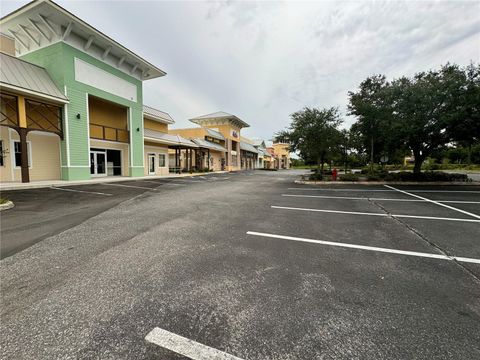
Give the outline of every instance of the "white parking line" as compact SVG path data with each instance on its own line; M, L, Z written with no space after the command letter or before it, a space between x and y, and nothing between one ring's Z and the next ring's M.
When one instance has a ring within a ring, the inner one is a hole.
M57 190L73 192L86 193L100 195L108 196L112 196L113 194L99 192L95 192L80 190L69 189L60 187L51 186L50 188L53 189Z
M286 188L289 190L294 190L317 191L334 191L363 192L393 192L396 190L376 189L347 189L339 188L341 189L321 188L304 188L294 187L292 188ZM416 189L412 190L408 190L411 192L418 193L480 193L480 191L455 190L423 190Z
M175 179L175 181L183 182L188 183L201 183L206 181L189 180L179 179Z
M163 181L146 180L138 180L137 182L141 183L144 182L156 184L158 185L165 184L165 182Z
M137 186L129 185L120 184L104 183L103 185L113 186L122 187L130 188L143 189L156 191L158 189L153 188Z
M412 215L390 214L382 213L360 212L347 211L331 210L322 209L300 208L295 207L273 206L272 204L271 208L278 209L288 210L305 211L313 212L334 213L342 214L359 215L364 215L385 217L400 218L414 218L418 219L439 220L452 221L469 222L480 223L480 220L468 219L456 218L442 217L422 216Z
M356 200L367 200L388 201L411 202L427 202L426 200L418 199L404 199L382 198L360 197L354 197L334 196L312 195L306 195L286 194L282 194L282 196L287 197L313 198L339 199ZM480 204L480 201L468 201L446 200L437 200L438 202L443 203L451 203L472 204Z
M480 259L451 256L440 254L436 254L401 250L386 248L368 246L337 242L327 241L296 237L249 231L245 234L256 236L272 238L318 244L339 247L349 248L372 251L411 256L430 258L445 260L455 260L461 262L475 263L480 264Z
M387 185L383 185L388 188L407 195L430 202L437 205L462 213L475 218L480 219L480 215L477 215L473 213L444 204L437 201L432 200L418 195L412 194L406 191L398 189L394 187Z
M235 356L197 342L181 336L160 328L156 327L145 337L146 341L159 346L175 353L189 358L193 360L207 360L211 359L220 360L243 360Z

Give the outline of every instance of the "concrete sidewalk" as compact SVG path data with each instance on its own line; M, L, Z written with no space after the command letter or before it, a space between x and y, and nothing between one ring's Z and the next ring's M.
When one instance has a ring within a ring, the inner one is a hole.
M218 172L198 173L186 173L180 174L158 175L152 175L139 177L117 176L93 178L88 180L69 181L65 180L57 180L37 181L26 183L0 183L0 191L6 191L30 189L51 187L53 186L57 187L68 186L103 183L118 182L135 180L156 179L171 179L196 176L203 176L209 174L216 174L229 173L226 171L216 171Z

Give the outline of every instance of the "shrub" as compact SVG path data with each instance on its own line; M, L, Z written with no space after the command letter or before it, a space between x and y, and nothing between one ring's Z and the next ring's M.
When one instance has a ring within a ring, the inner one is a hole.
M318 172L316 172L314 173L309 176L309 180L314 181L322 181L324 179L322 174Z
M385 176L384 181L407 181L430 182L467 182L471 181L466 174L427 171L420 173L416 174L411 172L406 172L390 173Z
M360 174L354 174L351 173L347 174L342 174L338 176L339 181L358 181L360 178Z

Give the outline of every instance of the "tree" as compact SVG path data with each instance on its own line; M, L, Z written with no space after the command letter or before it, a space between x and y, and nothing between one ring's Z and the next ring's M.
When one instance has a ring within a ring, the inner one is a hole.
M365 151L370 152L371 165L381 153L388 155L390 159L401 156L408 148L413 154L415 159L414 172L418 174L424 161L429 155L434 154L452 142L457 142L470 148L480 140L480 66L471 65L463 69L457 65L447 64L439 69L415 74L412 78L404 77L388 82L383 75L372 76L361 83L359 92L349 93L350 101L348 108L351 114L357 116L357 122L351 127L351 134L360 134L363 139ZM368 150L367 140L371 143Z
M305 107L303 110L293 113L291 116L292 121L288 129L276 133L275 140L288 143L292 152L298 152L301 158L307 162L310 159L315 159L319 170L322 174L325 161L330 158L333 153L338 150L340 135L338 128L342 121L340 117L339 110L336 108L321 109Z
M349 92L349 101L348 108L349 114L357 117L357 122L354 127L354 131L357 136L361 134L365 151L370 155L370 169L373 170L373 165L390 146L391 131L390 126L392 118L390 105L391 101L389 94L389 84L384 75L375 75L368 78L361 83L358 92Z
M465 84L465 77L463 71L459 69L457 65L451 65L447 64L438 71L431 71L418 73L411 79L404 77L393 81L390 86L393 94L392 114L394 118L397 138L407 146L413 153L415 161L414 166L414 173L419 173L424 160L435 151L440 149L453 140L452 124L463 120L462 102L461 98Z
M467 157L466 161L469 165L472 160L472 148L475 144L480 142L480 64L471 64L463 71L456 69L462 77L462 85L458 92L457 90L456 109L451 109L457 113L458 120L450 122L448 130L452 136L453 140L463 147L467 148Z

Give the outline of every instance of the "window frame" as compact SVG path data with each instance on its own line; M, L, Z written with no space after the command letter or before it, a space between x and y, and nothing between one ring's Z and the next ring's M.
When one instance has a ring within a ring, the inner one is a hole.
M166 156L167 155L163 153L159 153L158 156L158 167L161 168L167 167ZM162 161L163 158L163 162ZM161 164L163 163L163 165Z
M15 144L18 143L21 147L20 140L12 140L12 149L13 147L12 156L12 167L15 169L21 169L21 166L18 166L16 162L16 158L15 156L17 153L15 148ZM32 162L32 150L31 141L27 141L27 150L28 166L30 170L33 167ZM18 153L22 154L19 152L18 152Z

